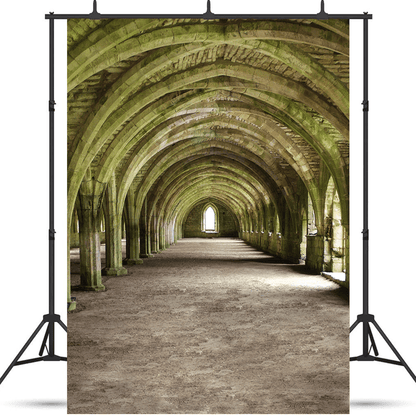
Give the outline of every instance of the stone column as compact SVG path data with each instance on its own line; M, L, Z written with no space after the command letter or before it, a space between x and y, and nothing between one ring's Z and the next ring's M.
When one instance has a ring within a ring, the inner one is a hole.
M181 233L176 230L183 228L182 227L178 227L177 222L177 217L173 219L169 225L168 229L169 231L169 240L172 245L178 244L177 243L178 239L181 238L180 234Z
M115 174L113 173L112 177L107 187L106 195L104 200L105 208L105 227L106 249L106 267L101 271L102 275L113 276L127 275L127 271L122 265L122 253L121 234L122 218L120 210L117 206L117 191L116 187Z
M349 256L350 252L349 247L349 226L348 221L343 221L344 237L344 243L345 251L344 256L345 264L346 282L345 282L347 287L349 287L349 270L350 266L349 261Z
M159 251L161 251L165 250L165 231L163 222L161 219L159 229Z
M73 210L73 211L71 223L70 227L71 233L71 234L75 234L78 233L77 224L78 226L78 218L76 209Z
M144 262L140 259L139 226L139 221L136 217L136 210L134 194L130 187L124 205L124 214L126 229L126 259L124 260L124 264L132 265L141 264Z
M147 196L143 203L141 213L139 226L140 240L140 257L145 258L153 257L150 251L150 245L148 228L147 207Z
M261 234L261 249L266 252L268 251L268 245L269 241L268 234L268 211L267 207L262 204L262 212L261 221L262 219L261 228L259 231L263 232Z
M140 257L140 248L139 227L139 223L129 223L126 227L126 237L127 247L125 263L131 265L142 264L143 260Z
M325 241L324 235L307 235L307 244L306 261L305 263L308 268L318 273L322 272L324 267L323 260L323 256Z
M79 233L80 245L81 279L81 283L80 288L84 290L99 291L106 290L101 280L101 263L100 240L100 226L102 202L105 189L105 185L89 177L89 171L81 184L78 195L80 206L80 216L79 214L80 229Z
M68 221L69 222L70 222L67 227L67 310L70 311L76 309L76 304L75 300L72 299L71 292L71 275L70 270L71 272L70 253L71 231L72 227L71 227L73 220L71 221L69 216Z
M158 219L154 214L151 219L152 224L151 231L151 252L154 253L158 253L160 252L159 247L159 235L157 231L157 223Z

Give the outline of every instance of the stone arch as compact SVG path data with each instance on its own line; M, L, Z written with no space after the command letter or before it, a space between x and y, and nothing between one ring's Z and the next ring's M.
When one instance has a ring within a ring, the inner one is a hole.
M68 72L69 84L71 89L78 83L111 65L134 54L141 53L149 50L177 44L185 44L193 42L235 42L240 40L259 39L267 39L275 41L288 41L309 44L329 49L342 54L348 55L348 41L342 35L332 36L329 41L324 30L304 28L290 22L255 21L251 22L243 22L225 27L221 23L188 25L160 29L150 30L154 22L142 21L139 29L136 21L126 20L122 28L110 28L113 22L106 26L106 30L98 29L101 33L95 33L96 41L93 48L89 39L79 42L75 48L71 48L69 52ZM123 42L122 50L116 46ZM258 29L253 30L253 23ZM135 40L127 41L129 37ZM263 31L264 26L269 28ZM246 29L249 25L250 29Z
M85 145L89 143L92 139L88 139L88 132L86 131L81 133L83 138L83 145L85 148ZM129 116L129 111L132 111L126 108L126 106L123 106L123 110L122 112L124 120L125 118ZM102 142L108 137L108 133L103 132L101 133L100 134L100 139L98 143ZM205 67L204 70L197 70L200 71L200 76L205 78L209 75L209 71L207 72ZM335 116L333 117L328 117L332 119L337 123L343 117L333 115ZM75 166L72 168L70 162L69 169L69 174L71 174L73 170L77 171L80 169ZM313 98L310 102L310 105L315 106L316 102L320 102L319 101L319 99L314 100ZM116 121L118 122L111 121L110 123L114 125L118 125L124 123L121 121ZM91 155L95 155L97 152L97 150L91 149L90 152ZM77 158L75 154L74 155L75 159L73 160L79 160L80 157L82 157L82 154L78 154ZM171 83L169 83L170 87L169 88L173 89L175 84L175 82ZM96 118L98 117L102 117L102 116L99 111L94 117ZM89 161L92 156L89 156L91 157L85 159L84 163L89 163ZM215 71L214 75L216 76L218 73L219 68L217 68L213 71ZM223 67L224 71L228 71L227 67ZM95 130L92 131L98 131L96 127L91 127ZM267 79L266 83L269 82L270 84L270 79ZM99 118L99 120L102 120L101 123L103 122L103 118ZM187 82L189 82L189 77L187 77ZM77 149L81 149L81 147L77 147ZM98 149L97 145L94 147ZM245 66L241 66L242 69ZM80 177L78 177L78 180L80 180ZM104 107L99 107L101 108L106 108ZM86 124L88 127L88 122ZM102 113L102 109L100 110ZM320 110L324 111L323 109ZM82 171L81 169L80 174ZM98 146L101 147L101 145ZM294 98L296 97L291 97Z

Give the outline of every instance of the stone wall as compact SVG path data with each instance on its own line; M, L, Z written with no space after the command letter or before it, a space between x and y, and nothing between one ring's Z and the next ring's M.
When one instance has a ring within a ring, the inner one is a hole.
M294 240L290 237L283 237L280 233L260 232L241 232L240 237L254 247L270 254L278 257L291 263L298 264L300 257L300 251L299 242Z
M219 218L217 219L218 223L218 233L209 233L201 231L202 212L207 203L201 203L191 210L185 222L184 229L184 238L206 237L210 238L215 237L238 237L238 231L234 215L233 215L229 209L222 205L217 203L215 204L218 209Z

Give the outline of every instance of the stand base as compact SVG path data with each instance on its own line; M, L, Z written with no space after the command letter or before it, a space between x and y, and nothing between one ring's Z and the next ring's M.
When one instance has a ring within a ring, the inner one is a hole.
M373 315L367 314L357 315L357 319L351 327L350 329L350 333L357 327L359 323L363 323L364 326L366 326L367 332L371 342L371 346L374 350L375 356L370 355L371 347L369 351L365 351L365 346L363 349L363 354L359 356L353 357L350 358L350 361L377 361L386 363L390 364L399 365L405 367L408 372L416 383L416 377L410 368L387 337L375 320ZM370 324L371 322L394 353L398 359L398 361L378 357L379 354L376 346L375 341L370 328Z
M55 314L48 314L43 316L43 319L32 335L23 347L7 369L0 379L0 384L2 383L14 366L22 365L40 361L67 361L68 358L55 355L54 350L54 324L57 323L67 332L67 328L64 323L60 320L60 316ZM48 324L47 328L40 350L39 355L40 357L29 359L19 361L20 358L40 331L46 323ZM44 351L47 346L46 346L48 338L49 338L50 351L47 351L49 355L42 356Z

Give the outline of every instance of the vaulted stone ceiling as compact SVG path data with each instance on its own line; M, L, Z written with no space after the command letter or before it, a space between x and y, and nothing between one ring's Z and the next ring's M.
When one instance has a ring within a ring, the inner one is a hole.
M251 220L261 230L266 213L283 216L286 208L294 215L299 208L299 196L303 186L309 192L316 214L317 227L322 226L325 185L332 176L339 195L343 218L348 218L349 90L349 28L347 20L289 20L285 21L140 19L102 20L75 19L68 21L68 214L71 219L80 185L89 177L103 186L115 180L118 210L122 211L127 196L135 203L135 215L139 216L145 198L149 206L148 215L162 215L166 221L183 222L194 205L211 198L226 204L241 222L240 228L245 230Z

